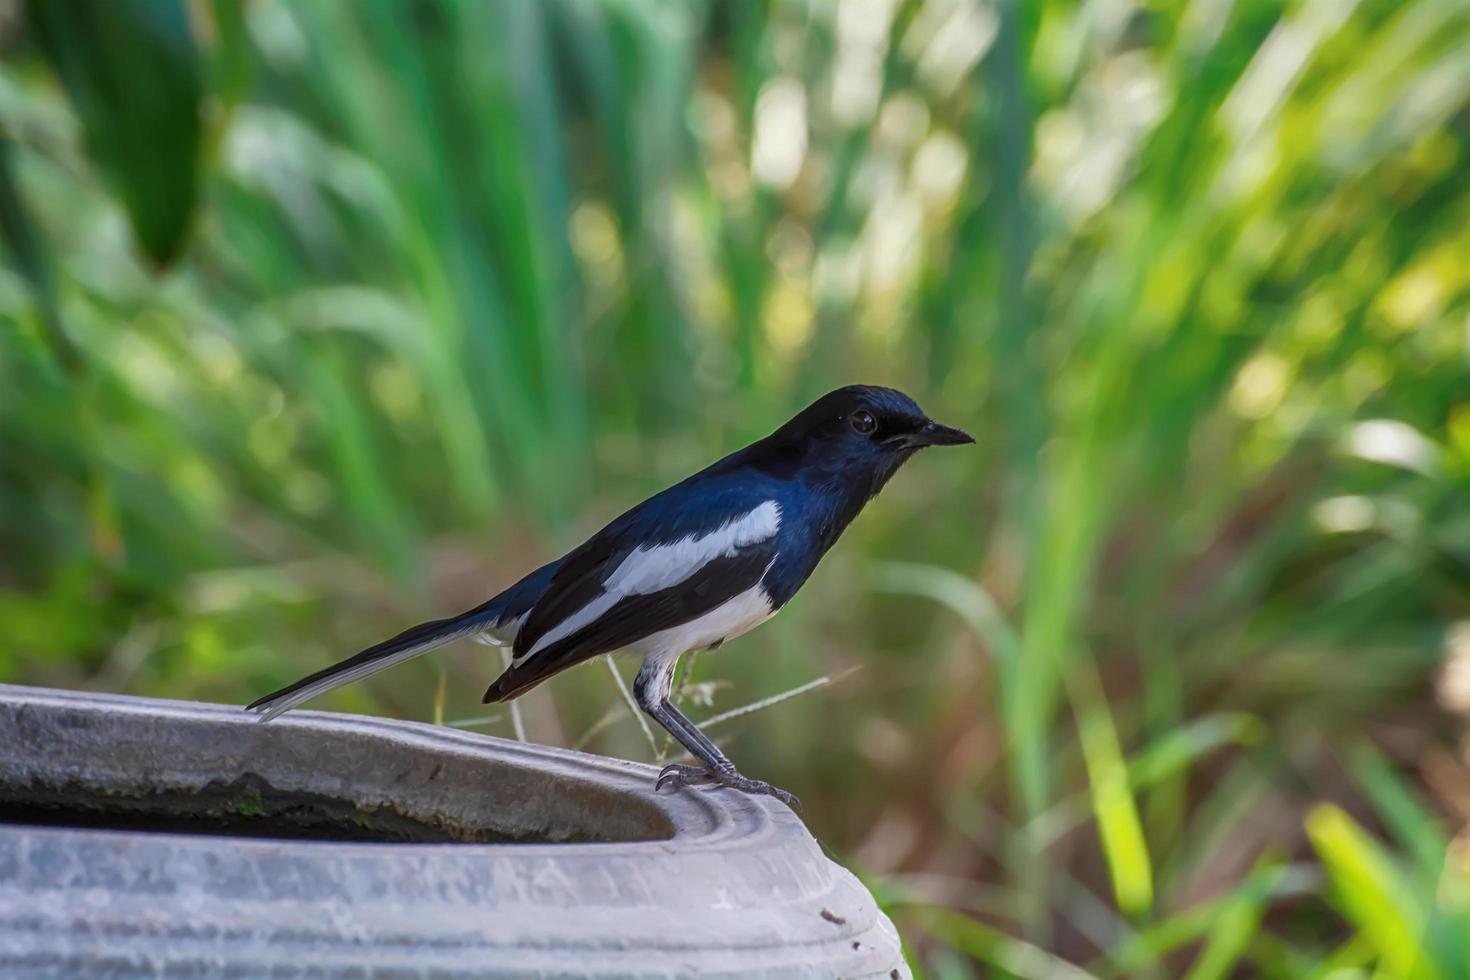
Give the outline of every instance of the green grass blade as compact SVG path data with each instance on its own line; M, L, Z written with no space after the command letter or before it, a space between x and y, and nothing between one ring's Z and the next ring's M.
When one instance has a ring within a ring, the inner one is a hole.
M1392 976L1413 980L1441 980L1445 975L1426 958L1423 945L1428 919L1422 900L1386 853L1343 810L1329 803L1315 807L1307 817L1307 832L1332 881L1334 899L1347 918L1369 939L1378 955L1383 968Z

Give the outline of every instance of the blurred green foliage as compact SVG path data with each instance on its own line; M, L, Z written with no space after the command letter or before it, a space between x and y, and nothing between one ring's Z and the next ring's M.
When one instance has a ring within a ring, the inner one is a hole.
M861 664L856 675L717 728L744 768L801 793L813 830L866 875L898 919L924 976L1467 977L1470 654L1470 9L1460 0L647 2L196 2L3 6L0 364L0 679L241 702L417 620L472 605L662 485L762 433L825 388L856 380L897 385L980 438L979 451L918 458L870 508L787 613L690 671L691 712L720 714ZM499 665L469 644L327 699L326 705L513 732L510 715L486 716L477 696ZM647 759L654 754L603 671L588 666L534 693L519 720L532 738Z

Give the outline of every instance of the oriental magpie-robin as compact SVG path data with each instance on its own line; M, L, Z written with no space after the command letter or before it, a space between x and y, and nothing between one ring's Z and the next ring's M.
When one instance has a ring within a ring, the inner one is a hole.
M796 802L789 793L745 776L668 700L677 659L689 650L712 649L766 621L794 595L847 526L910 456L925 446L973 443L970 435L930 420L910 397L887 387L847 386L822 397L764 439L734 453L627 511L573 551L533 572L499 595L463 614L418 625L250 704L266 721L316 696L469 635L512 650L511 664L484 694L485 703L511 700L564 669L603 653L625 649L644 658L634 684L637 703L701 763L701 767L669 765L661 772L655 788L709 783Z

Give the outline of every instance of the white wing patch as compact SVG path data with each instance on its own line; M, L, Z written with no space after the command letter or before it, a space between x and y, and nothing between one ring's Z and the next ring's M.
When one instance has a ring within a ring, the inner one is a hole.
M604 592L546 632L533 647L513 661L516 668L539 651L595 621L626 596L649 594L661 591L691 578L710 562L723 557L733 557L739 549L768 539L777 534L781 525L781 508L775 500L768 500L747 513L703 535L690 535L670 543L651 547L640 546L625 558L603 584Z
M604 584L605 589L625 595L648 594L668 588L690 578L711 561L723 557L734 557L738 548L767 540L779 531L781 519L780 505L773 501L767 501L751 511L702 536L689 536L669 544L637 548L622 562Z
M531 649L513 660L512 667L519 667L529 658L549 645L594 621L613 607L623 596L619 593L609 591L603 593L546 632Z

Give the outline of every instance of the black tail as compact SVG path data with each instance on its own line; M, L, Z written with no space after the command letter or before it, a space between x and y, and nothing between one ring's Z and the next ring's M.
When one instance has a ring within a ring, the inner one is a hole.
M491 628L498 622L501 604L498 597L479 607L457 616L416 625L389 639L374 645L349 658L314 673L249 705L247 709L260 712L262 721L268 721L282 713L318 695L426 653L453 640Z

